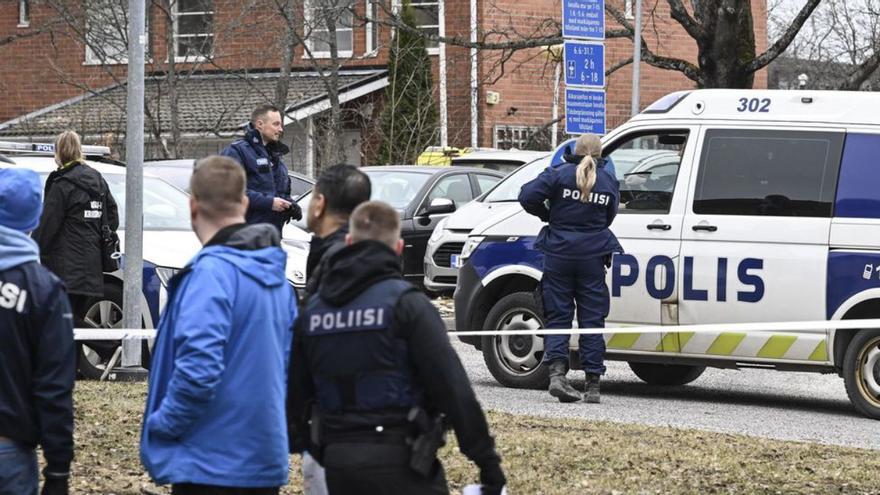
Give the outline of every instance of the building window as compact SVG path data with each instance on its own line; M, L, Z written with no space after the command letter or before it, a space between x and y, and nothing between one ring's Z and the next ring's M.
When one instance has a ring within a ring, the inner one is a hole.
M86 20L85 45L85 64L125 64L128 60L128 31L129 27L128 8L128 3L115 0L88 0L86 7L87 16Z
M347 58L353 55L353 23L352 4L353 0L306 0L305 31L308 45L313 57L320 58L330 57L331 42L328 22L335 22L336 47L339 57Z
M625 0L625 15L627 19L634 19L635 17L634 8L635 10L634 4L634 0Z
M212 56L214 39L213 28L214 15L213 0L176 0L173 5L174 27L174 57L176 62L190 62L208 59Z
M440 0L411 0L410 5L413 9L416 24L424 34L438 36L445 30L441 30L441 25L444 21L440 16ZM426 43L429 53L434 54L438 53L439 42L426 39Z
M18 27L29 27L29 0L19 0L19 10Z
M539 130L539 128L530 126L495 126L494 132L493 147L506 150L511 149L527 149L531 145L533 134Z
M366 37L366 44L365 53L369 55L378 52L379 46L379 28L378 15L380 6L379 5L380 0L366 0L366 18L367 20L365 25Z

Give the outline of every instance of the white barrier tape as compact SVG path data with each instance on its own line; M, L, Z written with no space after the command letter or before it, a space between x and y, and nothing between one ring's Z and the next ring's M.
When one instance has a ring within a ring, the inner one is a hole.
M867 329L880 328L880 319L849 320L790 322L771 322L724 324L673 325L663 326L635 326L582 329L575 328L567 329L486 330L482 331L457 331L449 332L450 336L547 335L572 335L615 334L672 333L703 333L738 332L742 333L761 332L784 332ZM101 340L145 339L156 337L156 329L110 329L78 328L74 331L74 340Z
M880 328L880 319L862 319L858 320L813 321L797 322L769 322L725 324L710 324L655 326L635 326L582 329L575 328L567 329L535 329L513 330L460 331L450 332L450 335L468 337L474 336L551 335L576 335L621 334L669 333L718 333L789 332L835 330L870 329Z

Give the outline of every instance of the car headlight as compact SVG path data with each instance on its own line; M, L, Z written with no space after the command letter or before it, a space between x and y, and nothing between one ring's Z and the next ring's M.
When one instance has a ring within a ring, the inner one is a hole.
M462 261L468 259L476 249L483 241L486 237L477 236L469 237L464 246L461 253L461 257Z
M440 220L433 230L432 234L429 239L429 242L435 242L439 240L445 228L445 226L449 218L449 215Z
M172 277L177 274L181 270L172 268L164 267L156 267L156 273L163 287L167 288Z

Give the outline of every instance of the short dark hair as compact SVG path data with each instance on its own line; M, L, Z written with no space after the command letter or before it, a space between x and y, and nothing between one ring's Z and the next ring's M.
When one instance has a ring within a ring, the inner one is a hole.
M216 220L236 215L240 210L244 202L245 194L246 179L243 167L231 158L219 156L210 156L198 161L195 165L190 181L190 191L198 206L199 211L209 219Z
M326 208L329 213L340 215L347 217L361 204L369 200L371 195L371 183L369 177L355 166L351 165L336 165L326 169L320 174L314 187L315 192L323 195L326 203Z
M351 215L349 222L350 233L354 242L369 240L378 241L394 249L400 239L400 217L397 211L386 203L379 201L368 201L358 206Z
M277 106L270 104L261 104L254 109L251 115L251 124L253 124L259 119L260 119L270 112L277 112L280 114L281 112Z

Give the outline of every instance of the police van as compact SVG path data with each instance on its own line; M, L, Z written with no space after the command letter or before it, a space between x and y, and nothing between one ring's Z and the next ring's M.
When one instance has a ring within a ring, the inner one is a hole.
M638 163L620 179L620 211L612 226L626 253L615 256L606 276L612 302L607 326L755 323L880 318L880 100L880 95L869 93L795 91L701 90L669 94L603 138L603 153L617 163L638 152ZM707 366L722 368L759 368L841 374L853 405L863 414L880 420L880 329L779 331L769 326L756 332L606 334L607 359L627 361L635 374L650 385L683 385L697 379ZM464 248L455 299L457 330L543 328L540 295L542 255L534 246L542 221L518 208L490 218L473 230ZM547 388L547 370L541 363L543 345L539 336L461 338L481 350L490 371L499 382L510 387ZM562 155L574 142L569 140L547 159L548 167L562 163Z

